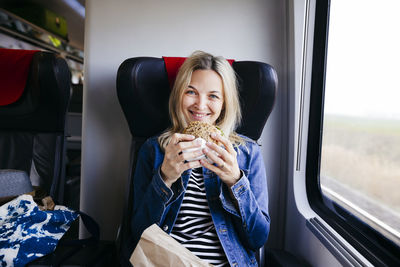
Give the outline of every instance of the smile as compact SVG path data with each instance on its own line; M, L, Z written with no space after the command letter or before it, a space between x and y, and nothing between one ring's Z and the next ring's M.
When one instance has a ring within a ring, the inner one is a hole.
M192 116L197 119L201 119L209 115L209 113L198 113L191 111L189 111Z

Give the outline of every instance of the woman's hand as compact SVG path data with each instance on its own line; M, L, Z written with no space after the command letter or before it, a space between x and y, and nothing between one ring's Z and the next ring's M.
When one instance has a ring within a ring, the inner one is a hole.
M201 144L200 140L193 140L196 138L194 136L185 134L177 133L173 134L169 143L165 149L165 154L163 162L161 168L161 175L165 183L169 187L177 180L186 169L201 167L200 160L192 161L186 161L202 155L203 153L201 149L192 152L188 152L182 153L182 150L193 148L200 148Z
M221 142L224 145L225 149L219 146L214 143L208 142L207 147L203 149L204 154L215 163L218 165L216 166L210 163L206 159L201 159L200 162L204 167L212 171L217 174L224 183L229 187L233 185L239 180L241 175L239 167L237 161L237 154L232 145L230 141L226 138L216 133L212 133L211 136L214 139Z

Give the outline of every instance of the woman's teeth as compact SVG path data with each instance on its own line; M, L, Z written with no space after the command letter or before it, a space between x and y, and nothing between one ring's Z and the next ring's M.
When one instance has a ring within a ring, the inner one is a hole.
M206 114L202 114L191 112L194 117L197 118L202 118L208 115Z

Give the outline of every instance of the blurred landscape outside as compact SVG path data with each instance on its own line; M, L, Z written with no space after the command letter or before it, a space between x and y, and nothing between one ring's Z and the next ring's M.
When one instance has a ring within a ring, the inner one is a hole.
M352 212L359 212L355 207L359 208L389 227L386 227L370 217L363 218L366 222L378 230L382 230L392 232L392 239L398 243L400 236L400 196L399 192L400 186L400 122L393 120L372 120L361 118L327 115L324 119L324 124L321 169L321 185L323 192L335 200L340 204ZM344 198L352 204L342 203ZM332 195L331 190L342 197ZM363 217L365 214L356 214Z
M394 0L368 1L331 1L324 110L323 133L320 176L321 189L323 193L393 241L400 245L400 104L400 83L398 79L400 56L400 36L396 33L400 26L400 17L397 13L400 8L400 1Z

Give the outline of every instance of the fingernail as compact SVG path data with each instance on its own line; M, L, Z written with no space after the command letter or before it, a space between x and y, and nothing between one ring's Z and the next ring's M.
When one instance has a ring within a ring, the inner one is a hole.
M208 151L208 148L205 148L203 149L204 153L208 153L209 149Z
M213 137L213 138L217 136L216 133L211 133L211 137Z

